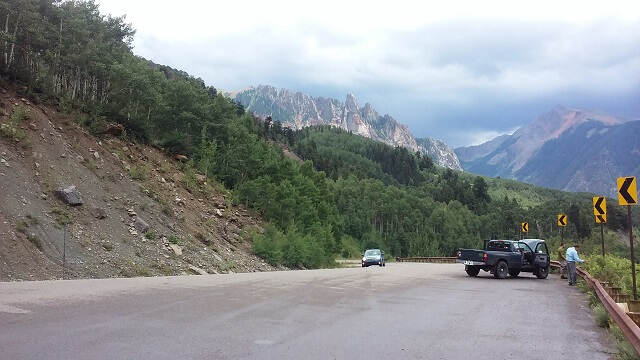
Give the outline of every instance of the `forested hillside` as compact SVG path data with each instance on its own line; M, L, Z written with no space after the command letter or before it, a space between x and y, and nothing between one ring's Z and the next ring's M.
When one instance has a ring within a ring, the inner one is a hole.
M0 18L6 25L2 34L1 83L10 86L35 103L51 104L94 134L103 132L108 122L122 124L126 130L123 137L161 148L167 155L184 154L196 170L231 191L234 202L247 205L271 224L253 239L255 252L273 264L309 268L333 266L335 255L358 256L365 247L380 247L392 255L450 256L458 247L478 247L487 238L519 238L521 221L529 222L531 230L527 237L557 237L556 214L567 213L571 222L565 234L570 238L588 239L594 228L590 195L547 190L508 181L494 180L435 167L429 158L328 127L309 128L293 132L276 123L259 121L238 104L218 93L214 87L184 72L154 64L133 54L131 46L134 29L122 19L102 16L94 1L68 1L15 0L1 2ZM617 206L610 206L608 229L625 229L624 214ZM303 161L285 154L293 150ZM2 116L3 124L8 122L8 116Z

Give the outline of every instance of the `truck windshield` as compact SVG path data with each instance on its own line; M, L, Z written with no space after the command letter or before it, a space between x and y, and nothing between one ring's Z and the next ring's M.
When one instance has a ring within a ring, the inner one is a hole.
M509 242L495 241L490 241L487 247L488 252L489 251L511 251L511 247Z

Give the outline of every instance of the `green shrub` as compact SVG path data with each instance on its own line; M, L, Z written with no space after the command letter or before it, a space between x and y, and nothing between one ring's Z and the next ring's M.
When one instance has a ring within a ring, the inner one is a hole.
M283 255L278 244L284 242L284 235L278 229L270 225L266 227L264 234L255 234L253 242L253 250L256 255L264 259L268 263L273 266L278 266L282 261Z
M38 218L30 214L27 214L26 217L30 225L37 225L39 222Z
M27 239L35 246L40 250L44 249L43 248L42 242L40 240L35 234L29 234L28 236L27 234Z
M16 225L16 229L20 232L24 234L25 232L26 234L26 228L30 225L25 221L21 221Z
M621 360L640 360L640 358L632 345L628 341L620 329L616 325L612 325L610 330L616 341L616 350L618 351L616 359Z
M630 260L613 255L608 254L604 257L600 256L592 256L589 262L583 264L582 267L594 277L601 281L611 282L616 287L622 287L622 293L631 294L633 288L632 285L632 279L631 264ZM636 266L636 277L640 279L640 274L638 271L640 267Z
M150 240L154 240L156 238L156 234L154 230L148 230L145 234L145 238L146 238Z
M56 206L52 209L52 211L56 216L56 223L62 226L69 224L71 224L73 220L72 216L67 210L67 209Z
M169 243L174 244L178 244L179 242L179 238L176 236L172 234L168 236L168 239Z
M607 311L602 304L596 304L592 309L593 316L596 323L599 327L608 328L610 323L610 319L609 315Z
M129 170L129 174L132 179L141 181L147 179L148 175L148 169L147 165L144 165L140 166L132 166Z

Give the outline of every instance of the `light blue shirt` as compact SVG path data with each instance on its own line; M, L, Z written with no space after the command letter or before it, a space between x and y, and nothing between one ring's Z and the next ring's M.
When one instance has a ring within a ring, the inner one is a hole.
M573 247L569 247L566 252L566 261L570 262L574 262L583 263L584 261L578 257L578 254L575 248Z

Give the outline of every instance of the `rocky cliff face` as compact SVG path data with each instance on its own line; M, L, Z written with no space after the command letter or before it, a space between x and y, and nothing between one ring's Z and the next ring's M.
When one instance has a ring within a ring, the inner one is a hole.
M463 171L459 160L454 150L442 141L428 137L430 138L422 138L416 139L422 153L427 155L436 163L448 168Z
M344 103L332 98L314 97L299 92L295 93L286 89L278 90L271 86L261 86L245 89L235 95L235 100L242 104L247 110L261 117L271 116L273 120L282 122L286 126L297 129L315 125L329 125L341 128L363 136L395 146L403 146L414 152L420 151L431 157L436 164L462 171L454 151L442 142L432 139L427 147L419 145L407 126L399 123L392 117L388 115L381 116L368 102L361 109L354 95L348 93Z

